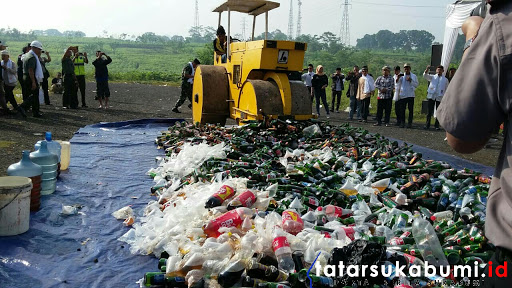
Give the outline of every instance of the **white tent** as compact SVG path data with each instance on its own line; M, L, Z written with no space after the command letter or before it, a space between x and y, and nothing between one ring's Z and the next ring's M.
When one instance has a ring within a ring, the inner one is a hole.
M459 30L464 22L470 15L475 8L483 2L480 0L459 0L454 3L447 6L445 31L443 45L443 51L441 61L441 65L448 67L450 63L454 50Z

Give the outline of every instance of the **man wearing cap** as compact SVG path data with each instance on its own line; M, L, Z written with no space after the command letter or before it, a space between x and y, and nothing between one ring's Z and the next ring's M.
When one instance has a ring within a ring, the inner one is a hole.
M76 90L77 83L77 79L76 79L74 66L71 57L74 47L70 47L65 50L65 52L61 61L62 65L62 73L64 76L64 83L63 104L63 108L67 109L68 108L77 109L78 107L77 88Z
M99 108L102 108L102 105L105 109L109 109L108 103L110 92L108 84L108 69L107 65L108 65L113 61L110 57L103 52L99 51L96 51L96 55L97 59L94 60L92 64L95 66L95 77L97 85L97 94L96 98L99 102ZM104 98L104 103L102 102Z
M31 49L23 58L23 80L28 97L19 107L21 113L25 116L25 111L30 107L32 107L33 116L38 118L43 116L39 110L39 83L41 83L44 77L42 67L39 61L43 47L39 41L35 40L30 43Z
M312 64L308 64L308 72L304 73L301 77L302 80L305 84L308 90L309 95L314 95L314 91L312 91L312 79L315 73L313 70L314 68ZM313 96L311 96L311 100L313 103Z
M219 26L216 32L216 36L217 36L213 43L214 50L217 57L220 56L222 64L227 62L226 49L227 51L226 35L225 28L224 30L223 26Z
M400 127L405 129L405 110L408 109L409 111L408 123L407 127L412 129L413 115L414 108L415 90L419 84L418 80L416 75L411 72L411 67L407 62L404 66L405 73L403 77L400 78L398 82L399 89L399 98L400 116L401 120Z
M349 81L349 86L347 91L347 95L350 99L350 105L349 120L353 120L354 113L356 115L358 120L361 120L361 107L360 102L357 98L359 81L361 75L359 72L359 68L357 65L353 67L353 71L348 73L346 80Z
M487 277L481 279L480 287L512 287L512 140L512 126L510 122L512 118L512 28L512 1L489 0L490 8L485 19L476 16L468 18L461 28L467 40L461 64L449 85L437 112L440 123L446 131L447 142L458 153L474 153L484 148L496 128L505 121L505 136L488 193L485 217L485 235L497 249L484 270ZM499 273L507 277L497 277Z
M76 94L77 93L78 94L78 89L80 90L81 96L82 107L87 107L85 99L86 88L85 73L85 64L88 64L87 52L82 53L78 51L78 46L75 46L74 56L72 59L74 66L74 70L78 86L74 88L77 90Z
M394 83L394 79L390 75L390 67L385 65L382 69L383 75L378 77L375 83L375 87L378 91L377 112L377 123L374 124L374 126L381 126L382 124L383 111L385 112L384 123L386 127L389 126L391 110L392 108L392 102Z
M6 102L10 102L14 109L14 110L18 110L18 106L16 101L14 95L13 91L17 83L17 68L16 63L9 59L9 52L6 50L1 50L1 56L2 60L0 64L1 68L1 76L3 80L3 84L5 95Z
M339 113L339 109L341 100L341 96L342 92L344 89L344 82L343 82L345 77L341 72L341 68L336 68L336 72L331 76L332 82L332 87L331 85L332 93L332 101L331 112L334 112L334 108L336 103L336 98L337 100L336 113Z
M426 130L430 129L431 118L434 114L435 109L438 109L441 101L448 86L449 82L447 78L443 75L444 71L444 67L440 65L436 69L436 75L428 75L431 66L429 65L424 72L423 76L426 80L430 82L427 92L428 106L428 113L426 119L426 124L424 128ZM440 131L439 122L436 116L435 119L435 129Z
M185 101L188 98L191 103L187 106L192 110L192 96L193 80L196 67L201 64L198 59L195 59L191 62L190 62L183 68L182 73L181 95L175 106L172 111L176 113L182 113L178 109Z
M372 76L368 74L368 66L363 66L362 70L362 74L360 78L359 78L357 98L361 104L361 114L362 118L359 122L367 123L367 118L369 114L369 108L371 97L374 93L375 89L375 82Z

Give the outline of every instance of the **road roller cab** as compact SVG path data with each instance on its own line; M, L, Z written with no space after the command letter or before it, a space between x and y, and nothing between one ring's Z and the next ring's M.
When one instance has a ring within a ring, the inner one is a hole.
M221 22L221 16L224 11L228 14L226 57L224 64L220 55L214 54L214 65L199 65L195 72L193 90L193 122L202 124L213 123L225 124L226 118L231 118L240 123L246 120L261 120L265 118L292 118L298 120L304 120L312 118L312 107L311 98L301 79L301 75L307 43L266 39L254 41L254 31L256 16L265 13L265 39L268 33L268 11L279 7L279 3L269 1L257 0L242 1L238 0L228 0L213 11L219 13L219 27ZM242 42L230 38L230 13L233 11L245 13L253 16L253 22L252 41Z

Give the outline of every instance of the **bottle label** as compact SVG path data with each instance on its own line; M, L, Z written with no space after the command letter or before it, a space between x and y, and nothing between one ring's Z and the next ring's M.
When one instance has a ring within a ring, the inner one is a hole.
M405 244L403 239L399 237L395 237L393 238L389 241L390 245L403 245Z
M283 225L286 221L292 221L297 222L301 224L303 224L303 220L301 218L299 214L293 211L284 211L282 214L282 221Z
M213 220L212 219L213 224L217 227L216 231L217 230L222 227L232 227L241 225L243 221L240 217L237 212L237 210L233 210L231 211L226 213Z
M352 240L353 242L355 239L355 231L353 227L342 227L342 228L345 232L346 236Z
M274 252L279 249L284 247L288 247L290 250L290 245L286 237L287 236L279 236L274 239L272 243L273 250Z
M223 185L214 195L213 193L213 197L215 197L223 201L224 201L227 199L232 197L235 193L233 188L227 185Z
M236 197L244 207L251 207L255 202L256 198L253 192L252 192L248 190L244 192Z
M342 208L337 206L333 206L334 212L335 217L338 218L342 216L343 214L343 210Z
M403 256L408 260L410 264L413 264L416 258L416 257L406 253L404 253Z

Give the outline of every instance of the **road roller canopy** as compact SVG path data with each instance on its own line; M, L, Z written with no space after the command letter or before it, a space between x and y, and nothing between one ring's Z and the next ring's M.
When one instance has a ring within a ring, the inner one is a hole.
M279 7L280 3L262 0L229 0L212 11L217 12L234 11L251 15L256 16L262 14L271 10Z

